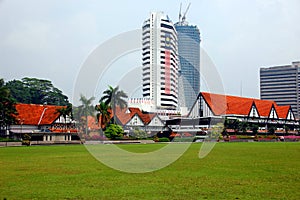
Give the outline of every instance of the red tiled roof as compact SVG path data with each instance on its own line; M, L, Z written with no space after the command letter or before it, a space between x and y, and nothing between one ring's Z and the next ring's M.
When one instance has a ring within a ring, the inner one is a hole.
M92 130L96 130L100 129L99 123L97 121L96 117L92 116L88 116L88 128Z
M254 102L256 107L258 111L260 116L264 117L268 117L270 115L271 109L273 105L275 105L277 104L273 101L266 100L262 100L254 99Z
M281 118L285 118L283 119L287 118L288 113L291 107L292 106L287 105L285 106L281 106L275 105L275 108L277 112L278 117Z
M133 107L121 109L122 108L118 107L116 109L116 116L123 125L127 124L133 117L133 116L137 115L142 121L145 125L146 124L150 123L153 118L156 114L152 113L143 113L139 108L135 108Z
M19 114L15 116L19 124L34 125L49 125L53 123L60 115L58 111L57 110L62 108L66 106L43 105L33 104L16 104L16 109L18 113Z
M202 96L207 104L215 115L241 115L248 116L251 110L253 104L256 107L258 112L259 116L263 117L267 117L270 115L271 109L274 106L275 109L279 118L286 118L289 110L291 106L279 106L273 101L267 100L263 100L251 98L242 97L226 95L209 93L207 92L201 92Z

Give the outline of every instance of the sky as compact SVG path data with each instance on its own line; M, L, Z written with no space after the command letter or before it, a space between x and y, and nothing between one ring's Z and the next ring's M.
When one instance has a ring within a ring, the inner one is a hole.
M295 61L300 61L300 28L299 24L300 14L300 0L192 0L188 1L180 0L167 0L163 1L157 0L146 1L130 0L125 1L113 0L105 1L97 0L0 0L0 77L6 81L28 77L33 77L51 80L56 87L60 89L72 100L74 84L84 62L95 49L109 39L124 32L141 28L143 21L149 17L151 11L162 11L168 15L173 22L177 22L180 3L182 1L184 10L190 1L191 6L187 14L187 21L193 25L197 25L201 33L201 47L209 56L221 76L225 91L229 95L242 95L248 97L259 98L259 68L263 66L285 65ZM137 53L123 62L118 61L114 64L116 69L123 67L127 64L133 66L141 65L141 55ZM114 75L108 79L113 81ZM101 93L101 89L97 89L97 93Z

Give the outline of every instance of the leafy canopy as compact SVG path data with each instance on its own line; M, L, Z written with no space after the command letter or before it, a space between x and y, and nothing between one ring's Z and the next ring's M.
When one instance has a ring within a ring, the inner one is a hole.
M69 105L70 103L67 96L62 93L62 91L57 88L53 86L52 82L48 80L39 79L35 78L30 78L26 77L21 80L13 80L6 83L6 87L10 90L12 96L15 100L18 103L37 104L60 105L63 106Z
M9 90L4 84L4 80L2 79L0 79L0 131L6 129L7 129L8 126L16 122L18 120L14 117L17 113L15 106L15 102L13 98L12 98Z
M115 139L119 137L122 137L123 133L123 128L119 125L115 124L111 124L106 128L105 133L104 131L106 137L111 139Z

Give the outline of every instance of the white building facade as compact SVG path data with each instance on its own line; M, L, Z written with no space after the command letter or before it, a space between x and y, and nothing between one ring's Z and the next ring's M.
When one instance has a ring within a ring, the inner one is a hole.
M178 45L176 29L169 17L162 12L152 12L149 19L144 22L142 29L142 60L143 94L143 98L148 99L154 104L155 109L159 110L163 109L174 110L178 110Z

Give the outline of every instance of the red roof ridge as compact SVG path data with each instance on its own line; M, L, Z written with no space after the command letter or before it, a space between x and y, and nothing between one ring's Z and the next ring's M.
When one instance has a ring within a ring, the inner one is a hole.
M60 115L58 111L58 109L62 108L67 106L48 105L38 104L33 104L17 103L16 105L16 109L18 113L16 116L15 116L19 123L30 125L49 125L53 123Z
M235 96L222 94L218 94L206 92L201 92L202 96L206 102L208 106L214 115L226 115L228 114L249 116L250 112L253 105L255 106L259 115L265 117L269 117L272 108L274 108L279 118L286 118L289 110L292 106L281 106L277 105L275 101L269 100L263 100L255 98Z

